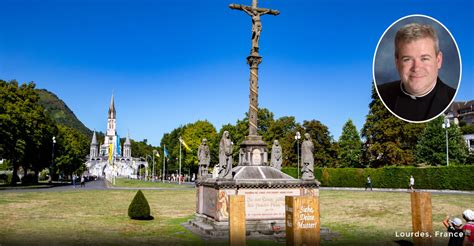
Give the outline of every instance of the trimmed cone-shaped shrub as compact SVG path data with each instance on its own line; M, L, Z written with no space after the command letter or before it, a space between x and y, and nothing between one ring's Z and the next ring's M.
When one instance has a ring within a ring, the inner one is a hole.
M131 219L144 220L150 220L154 218L150 215L150 207L147 200L141 191L142 190L138 190L128 209L128 215Z

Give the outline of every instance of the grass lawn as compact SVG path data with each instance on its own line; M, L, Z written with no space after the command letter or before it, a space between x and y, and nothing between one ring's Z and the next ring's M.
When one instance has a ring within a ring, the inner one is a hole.
M0 192L0 245L110 245L125 244L129 245L144 244L164 245L172 242L176 245L208 244L179 225L193 217L195 206L195 192L192 188L183 190L142 190L149 202L155 219L151 221L132 221L127 216L128 205L137 191L131 190L80 190L57 192ZM410 198L408 193L333 191L325 191L320 192L321 221L323 227L327 227L340 235L332 241L322 241L322 245L335 245L360 243L360 245L394 245L393 240L411 240L411 238L396 238L394 233L411 231ZM448 214L459 217L464 209L473 207L474 195L432 195L434 231L445 231L440 221ZM435 238L436 242L446 246L447 238ZM262 242L249 242L249 245L261 245Z
M164 184L162 181L150 182L152 181L147 181L132 179L120 178L116 178L114 187L122 187L143 188L190 188L194 187L194 183L193 185L185 184L181 184L181 185L175 182L169 183L166 180Z

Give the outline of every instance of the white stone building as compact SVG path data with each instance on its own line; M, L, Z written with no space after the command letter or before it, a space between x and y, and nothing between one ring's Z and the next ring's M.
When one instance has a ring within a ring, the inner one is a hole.
M108 113L108 121L106 134L103 142L100 146L94 131L90 148L90 153L87 157L86 165L89 175L93 176L102 177L109 179L113 177L120 177L137 178L140 176L147 176L147 171L148 165L147 161L140 158L133 158L131 151L131 143L128 135L122 149L120 141L117 137L116 124L116 112L114 104L114 96L112 95Z

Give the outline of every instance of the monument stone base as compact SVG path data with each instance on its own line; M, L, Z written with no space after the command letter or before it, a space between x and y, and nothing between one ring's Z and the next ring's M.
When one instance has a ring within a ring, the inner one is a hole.
M215 179L210 178L196 183L196 215L194 219L189 221L187 228L205 238L224 238L228 236L229 230L229 195L245 195L246 225L247 235L284 235L285 229L285 196L301 196L306 195L319 196L319 182L315 180L297 180L275 168L267 166L238 166L232 169L233 179L229 180Z

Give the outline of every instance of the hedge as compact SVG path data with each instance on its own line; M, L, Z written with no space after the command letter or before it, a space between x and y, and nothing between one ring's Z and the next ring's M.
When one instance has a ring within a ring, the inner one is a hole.
M409 176L413 175L415 182L415 188L420 189L440 189L463 190L474 190L474 184L473 180L474 174L474 165L467 165L465 166L459 166L425 167L421 168L417 167L395 167L373 168L315 168L314 174L316 179L321 182L321 186L326 187L365 187L366 179L369 174L372 180L372 186L375 188L408 188ZM286 167L281 170L294 178L297 176L297 169L292 167Z

